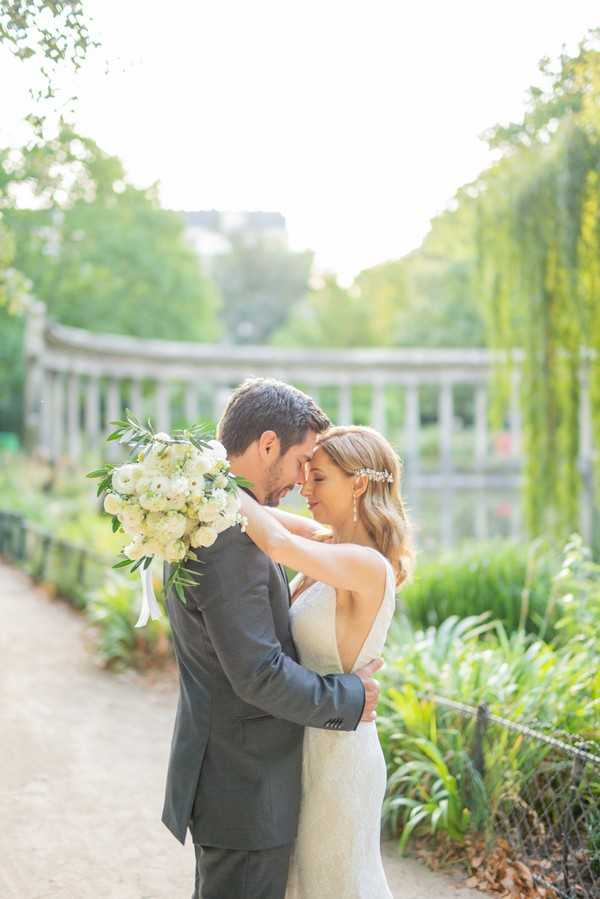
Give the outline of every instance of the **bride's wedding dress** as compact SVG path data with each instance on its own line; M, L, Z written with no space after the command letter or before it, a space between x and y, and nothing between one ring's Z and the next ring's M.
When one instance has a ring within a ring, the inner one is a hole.
M301 803L298 833L291 859L286 899L393 899L383 869L380 850L380 818L386 783L386 767L375 724L364 722L352 733L306 727L304 738ZM322 674L343 672L336 637L336 590L321 581L307 587L292 604L290 612L292 634L303 666ZM388 560L381 556L385 560L387 575L383 601L352 669L356 670L382 654L388 629L394 612L396 587L394 571ZM302 575L298 574L289 585L292 595Z

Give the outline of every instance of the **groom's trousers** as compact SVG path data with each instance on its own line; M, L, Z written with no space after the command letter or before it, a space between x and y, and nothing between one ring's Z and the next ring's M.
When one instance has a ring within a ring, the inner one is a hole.
M288 876L289 861L292 845L263 850L248 851L204 846L194 843L196 858L196 876L195 889L192 899L284 899Z

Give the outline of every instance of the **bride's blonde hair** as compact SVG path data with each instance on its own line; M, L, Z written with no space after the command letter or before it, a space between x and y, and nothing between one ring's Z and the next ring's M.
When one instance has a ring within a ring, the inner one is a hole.
M415 563L415 551L412 538L412 529L401 494L402 463L385 437L370 426L336 426L317 436L315 451L319 448L323 449L334 464L347 474L352 475L360 469L385 470L392 475L393 482L369 479L366 490L359 498L357 511L360 518L377 549L389 560L397 573L396 583L398 587L412 576Z

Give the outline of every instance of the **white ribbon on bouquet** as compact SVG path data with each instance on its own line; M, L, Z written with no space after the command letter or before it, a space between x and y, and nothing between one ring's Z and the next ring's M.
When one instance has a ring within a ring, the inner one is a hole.
M151 564L146 568L142 565L140 569L142 588L142 599L140 612L138 620L135 625L136 628L145 626L149 619L156 620L163 617L155 595L152 581L151 568Z

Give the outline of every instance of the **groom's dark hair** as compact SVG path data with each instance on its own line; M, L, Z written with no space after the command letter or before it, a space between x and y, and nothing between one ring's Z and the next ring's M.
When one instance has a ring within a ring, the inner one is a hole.
M311 397L289 384L275 379L248 378L234 390L217 425L217 436L224 446L229 456L239 456L266 431L273 430L279 438L281 455L285 454L291 446L303 442L309 430L319 434L331 427L331 421Z

